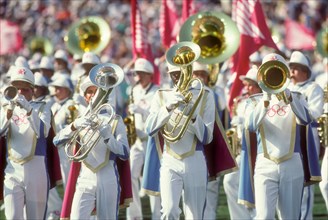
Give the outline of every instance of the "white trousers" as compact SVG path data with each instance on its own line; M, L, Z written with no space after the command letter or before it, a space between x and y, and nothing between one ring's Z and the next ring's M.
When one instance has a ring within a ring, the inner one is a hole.
M132 186L133 202L129 206L126 211L126 216L128 220L141 219L143 218L142 212L142 208L141 199L139 193L141 188L140 183L144 163L145 155L145 151L144 147L138 141L130 150L130 158L131 180ZM160 216L160 211L161 207L160 202L160 197L154 196L149 196L150 202L150 206L152 214L152 219L158 219Z
M301 159L299 153L294 153L292 158L278 164L264 157L263 154L258 154L257 156L254 174L255 201L256 211L256 215L255 219L265 220L275 219L275 209L277 208L281 219L299 219L300 215L303 185L304 179L304 173Z
M216 214L219 196L219 191L220 177L219 177L214 180L209 182L208 181L207 187L206 204L204 214L204 219L213 220L211 219L216 219Z
M322 180L319 184L320 190L324 199L326 206L327 212L328 214L328 147L326 147L324 156L322 160L322 164L321 169Z
M90 170L82 165L81 171L77 181L76 189L73 200L71 212L70 219L90 219L92 211L96 208L96 213L97 219L118 219L118 212L120 193L120 189L118 173L116 166L117 165L113 166L113 161L109 161L109 163L104 167L96 173L94 173Z
M62 179L64 190L66 187L67 181L70 169L70 166L71 164L65 152L65 151L64 147L59 147L58 149L58 153L60 161L60 166Z
M31 160L22 165L13 162L9 162L5 170L4 191L4 195L5 213L6 219L24 219L24 215L27 219L44 219L46 214L47 197L49 184L48 181L48 175L46 171L45 160L44 156L34 156ZM26 216L24 212L24 207L25 205Z
M239 178L240 174L239 170L234 171L234 172L227 174L224 175L223 185L227 200L227 203L231 220L237 220L242 219L246 220L248 219L252 219L251 213L248 210L244 205L238 204L238 198L239 182ZM239 167L240 163L240 156L236 156L236 163L237 161Z
M185 219L202 219L205 206L206 197L207 175L207 169L204 154L200 151L196 151L192 156L179 160L164 152L163 154L160 172L160 186L162 209L161 213L162 213L161 219L179 219L181 211L179 207L179 203L183 192L183 203Z
M61 211L62 205L62 200L58 193L57 188L55 187L51 189L50 188L49 193L47 205L47 219L51 220L52 219L59 219Z

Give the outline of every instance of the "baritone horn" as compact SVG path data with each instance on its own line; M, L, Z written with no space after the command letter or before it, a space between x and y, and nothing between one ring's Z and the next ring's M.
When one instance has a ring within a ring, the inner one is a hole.
M163 126L162 133L164 138L168 141L173 143L181 139L185 133L194 113L204 93L204 89L203 84L200 79L192 77L192 63L198 59L200 55L200 47L196 44L192 42L181 42L176 44L169 49L166 54L166 58L167 62L171 65L180 67L181 71L179 80L176 85L176 89L184 96L184 107L181 111L179 108L175 108L168 123ZM198 81L200 85L199 93L192 107L189 105L193 98L193 94L188 90L194 81ZM191 107L189 113L188 111L188 107Z
M111 105L107 103L109 95L113 88L120 84L123 81L124 75L123 71L118 65L110 63L103 64L99 64L94 67L90 70L89 77L91 81L98 89L92 101L90 102L85 114L81 117L86 117L89 122L89 126L80 128L75 131L72 137L69 141L65 146L65 150L66 154L70 160L77 161L81 161L85 159L90 151L94 148L100 139L99 129L102 125L111 123L111 122L115 115L115 111ZM111 116L106 119L99 117L99 113L105 111ZM76 148L76 144L80 145Z
M69 28L68 33L64 38L65 43L68 50L71 54L77 54L82 55L86 52L95 52L93 53L98 54L105 49L108 44L110 40L111 33L110 28L108 24L105 20L100 17L96 16L89 16L83 18L79 21L75 23Z
M191 41L199 45L201 49L201 53L198 61L202 63L207 64L210 71L209 80L209 87L214 86L217 80L219 71L219 63L225 61L235 53L239 46L240 38L240 34L238 30L237 26L233 20L227 15L223 13L219 12L212 12L209 11L205 12L200 12L194 15L190 16L182 26L179 33L179 41Z
M282 100L287 104L290 102L286 96L284 92L284 91L287 87L289 85L290 79L290 74L288 66L287 66L283 63L277 60L271 60L264 63L259 67L257 77L258 83L261 89L266 92L270 94L275 94L278 99L278 100Z

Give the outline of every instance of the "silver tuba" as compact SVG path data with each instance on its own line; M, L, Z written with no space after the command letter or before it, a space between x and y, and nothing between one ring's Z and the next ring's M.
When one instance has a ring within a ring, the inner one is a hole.
M72 137L69 141L65 146L65 150L66 154L70 160L77 161L81 161L85 159L88 155L88 154L96 145L99 142L100 138L99 128L104 124L108 124L114 119L115 113L114 109L111 105L107 103L109 95L113 88L120 84L124 77L124 72L118 65L110 63L104 64L99 64L94 67L90 70L89 77L91 81L98 89L94 98L90 103L84 115L90 122L90 126L80 128L75 131ZM100 112L102 112L105 111L111 116L106 120L102 119L98 116Z

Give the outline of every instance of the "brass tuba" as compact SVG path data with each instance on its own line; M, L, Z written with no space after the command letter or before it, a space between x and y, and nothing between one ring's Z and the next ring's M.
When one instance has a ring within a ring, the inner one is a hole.
M289 85L290 79L290 74L288 66L287 66L281 62L276 60L271 60L264 63L259 67L257 77L258 83L261 89L266 92L270 94L274 94L277 96L278 100L283 100L286 104L290 103L286 96L284 92L284 91L287 87Z
M77 22L72 24L68 31L68 34L64 38L65 43L67 48L70 53L75 54L83 55L83 53L88 52L93 52L98 54L105 49L108 44L110 40L111 33L110 28L108 24L105 20L100 17L96 16L88 16L90 17L85 17L81 19L81 20Z
M28 39L28 43L27 44L29 49L32 54L35 53L40 53L43 55L52 55L54 48L52 42L47 38L40 36L35 36Z
M175 142L181 139L185 133L194 113L204 93L203 83L197 78L192 78L192 63L198 59L200 55L200 48L197 44L190 42L181 42L176 44L169 49L166 54L166 58L167 62L171 65L180 67L181 71L179 80L176 85L176 89L184 96L184 108L181 110L176 108L172 114L167 124L165 124L162 130L163 137L170 142ZM201 86L197 97L192 107L188 105L193 98L193 94L188 90L194 81L198 81ZM188 113L188 107L191 107L190 111Z
M81 161L87 157L89 153L98 142L100 139L99 129L102 125L107 124L111 122L115 115L115 111L111 105L107 103L109 95L113 88L122 82L124 75L123 71L118 65L110 63L104 64L99 64L94 67L90 70L89 77L92 83L98 87L98 89L94 98L89 104L88 108L86 111L85 115L89 120L91 125L85 128L77 129L74 133L72 137L69 141L65 146L65 150L66 154L70 160L77 161ZM105 121L98 117L98 114L102 111L106 111L110 115L109 120ZM76 144L80 145L78 149L75 148Z
M201 53L198 61L202 63L207 64L210 71L209 80L209 87L214 86L217 80L219 71L219 63L223 62L233 55L239 47L240 35L237 27L230 17L223 13L219 12L212 12L208 11L206 12L200 12L194 15L190 16L182 26L180 30L179 37L179 41L191 41L199 45L201 49Z

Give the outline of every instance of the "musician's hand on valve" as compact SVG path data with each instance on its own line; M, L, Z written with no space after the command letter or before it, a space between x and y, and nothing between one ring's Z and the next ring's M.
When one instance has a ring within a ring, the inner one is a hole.
M264 107L267 108L269 106L271 98L271 94L267 93L268 92L263 91L263 95Z
M104 140L108 142L108 140L112 138L113 137L112 133L112 129L110 125L109 124L105 124L107 125L104 125L99 128L99 132L101 136L102 136Z
M80 128L84 128L90 125L91 123L91 121L84 117L80 117L80 118L75 119L72 125L73 125L72 130L75 130Z
M168 111L170 111L177 107L177 106L179 103L184 101L184 97L180 92L172 91L168 96L166 103L166 107Z
M30 115L32 110L32 106L31 105L26 99L23 95L19 95L15 101L16 101L17 105L26 110L28 115Z
M291 92L287 87L284 91L286 98L291 102L292 101Z

